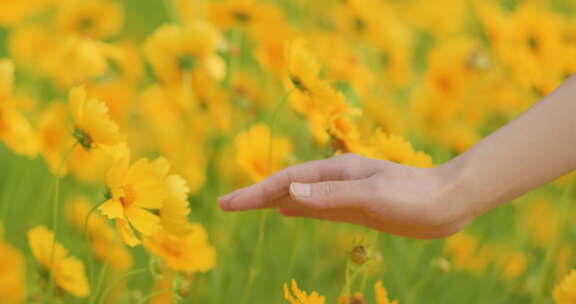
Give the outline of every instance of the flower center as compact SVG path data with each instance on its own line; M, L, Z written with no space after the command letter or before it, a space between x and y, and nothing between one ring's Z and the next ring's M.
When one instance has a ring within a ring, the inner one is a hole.
M80 144L85 150L89 150L91 149L93 145L93 141L89 135L83 130L77 127L74 131L72 135Z
M136 198L136 193L131 185L124 185L123 184L122 189L124 193L124 196L119 199L124 207L127 207L134 203L134 202Z
M243 11L237 11L233 13L234 18L240 23L246 23L250 21L251 17L249 14Z
M307 90L303 83L298 76L290 74L290 79L294 86L299 90L303 92L306 92Z
M177 58L178 63L178 67L183 71L187 71L192 70L196 66L196 62L194 56L187 54L183 54Z

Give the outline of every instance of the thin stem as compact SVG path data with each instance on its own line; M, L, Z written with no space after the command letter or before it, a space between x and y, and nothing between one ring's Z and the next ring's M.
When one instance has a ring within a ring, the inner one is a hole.
M248 280L244 294L243 299L240 303L245 303L250 295L251 289L256 276L258 275L259 268L259 264L258 264L262 249L264 237L264 228L269 210L260 210L259 220L258 235L255 252L252 261ZM267 175L271 174L272 157L273 149L273 141L275 134L275 127L277 120L277 116L279 111L286 102L290 93L295 89L293 88L286 93L281 101L277 105L272 114L270 125L270 130L268 152Z
M83 233L85 237L86 242L85 243L85 252L87 252L88 256L88 268L90 283L94 283L93 270L93 258L92 251L89 249L90 245L90 237L88 229L89 221L91 215L96 211L98 207L104 203L106 201L103 201L93 206L87 214L84 221L84 229Z
M51 256L50 261L51 268L49 284L48 293L52 299L53 295L54 283L54 276L53 269L54 271L55 248L58 233L59 223L58 215L59 213L59 205L58 203L59 199L60 183L62 171L65 162L68 158L71 153L79 143L77 140L73 145L66 150L61 160L55 175L55 183L53 199L52 212L52 222L53 240L51 248Z
M91 297L91 299L90 303L93 303L95 299L99 298L98 297L99 292L101 288L102 284L104 280L105 274L107 272L109 265L108 261L106 260L104 263L100 272L99 278L96 287L93 291L94 297ZM100 297L100 300L103 301L104 297Z
M142 304L143 304L147 301L151 299L155 296L165 292L167 291L171 291L173 289L171 288L165 288L163 289L157 290L151 293L143 298L137 303Z
M105 290L104 290L100 299L99 304L103 304L106 297L112 288L121 281L130 277L138 274L147 272L148 268L144 267L142 268L130 271L124 274L119 277L111 284L107 286Z

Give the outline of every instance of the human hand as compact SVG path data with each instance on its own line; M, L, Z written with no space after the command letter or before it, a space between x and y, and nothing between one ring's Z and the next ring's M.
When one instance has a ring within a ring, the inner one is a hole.
M226 211L240 211L261 208L277 208L284 216L296 216L357 224L388 233L410 237L427 239L445 237L462 229L471 219L465 205L461 203L459 191L454 182L452 169L445 166L430 168L415 168L381 160L367 158L354 154L344 154L329 159L313 161L289 167L251 186L237 190L219 198L220 207Z

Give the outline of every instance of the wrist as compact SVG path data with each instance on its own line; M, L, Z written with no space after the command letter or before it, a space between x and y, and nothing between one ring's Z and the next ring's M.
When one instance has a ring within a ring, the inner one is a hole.
M454 232L461 230L469 223L483 213L481 206L486 205L478 201L479 197L472 186L473 182L465 161L457 158L439 166L433 168L434 173L437 177L438 183L437 192L433 199L438 207L446 211L447 220L447 226L453 226Z

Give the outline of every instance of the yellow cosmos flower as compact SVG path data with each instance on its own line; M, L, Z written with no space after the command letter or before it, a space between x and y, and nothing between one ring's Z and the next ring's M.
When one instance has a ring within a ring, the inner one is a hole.
M51 54L57 45L56 44L58 39L51 32L48 28L40 24L31 23L17 27L10 32L9 41L9 48L12 59L19 65L40 74L48 74L48 66L51 65L46 58ZM37 49L42 49L44 52L38 52Z
M100 148L109 149L120 144L122 141L117 125L109 118L107 106L102 102L93 98L88 98L86 90L82 87L76 87L71 90L69 96L70 109L76 128L74 132L74 136L82 146L87 150L94 148Z
M275 136L272 140L272 148L270 145L270 130L268 126L264 124L258 124L253 126L245 132L241 133L235 138L236 160L239 166L251 177L253 181L258 181L275 172L282 168L286 158L291 153L292 145L288 138Z
M189 189L184 178L178 175L172 174L165 179L166 185L167 197L159 211L162 225L165 230L170 233L179 236L183 236L189 233L190 229L187 216L190 212L188 205L188 197Z
M209 244L207 234L204 228L199 224L190 224L188 233L182 236L176 236L166 231L162 230L150 237L143 238L143 245L150 253L160 258L169 268L187 273L200 272L205 272L215 267L216 260L216 250Z
M556 304L571 304L576 303L576 270L572 270L553 290L553 296Z
M366 303L364 297L360 292L356 292L350 297L346 295L344 295L340 296L337 300L338 304L364 304Z
M76 147L72 152L66 162L66 168L71 175L77 180L85 184L100 184L105 178L107 170L109 169L113 161L113 156L104 150L102 149L96 149L86 150L80 147Z
M315 291L308 295L306 292L299 289L295 280L292 280L291 287L292 293L286 284L284 284L284 298L290 302L290 304L324 304L325 300L324 296L321 296Z
M375 284L374 288L376 304L399 304L399 300L390 301L389 299L387 290L384 287L382 281L378 280ZM356 292L350 297L343 295L338 298L338 304L362 304L366 303L364 296L360 292Z
M83 1L73 0L71 1L66 1L61 5L57 14L56 21L58 27L64 34L73 34L85 36L97 39L101 39L108 38L118 32L122 24L123 18L123 11L121 6L117 3L108 1L95 0Z
M475 236L461 232L448 238L445 243L443 251L451 257L451 261L456 269L467 271L475 275L482 275L486 269L491 257L490 250L490 246L481 246L479 240Z
M375 293L376 303L379 304L399 304L398 300L390 301L388 297L388 294L386 290L383 285L382 281L377 281L375 284Z
M210 19L215 25L224 30L233 27L239 27L248 29L249 31L263 27L272 26L283 21L283 15L277 8L251 0L233 0L225 2L210 2L208 7Z
M433 165L431 157L420 151L415 151L412 145L404 138L400 136L392 134L385 134L382 130L378 129L369 141L357 147L358 151L352 150L352 152L359 153L367 156L386 160L407 165L419 167L430 167Z
M130 246L139 245L140 241L134 232L132 227L142 235L151 236L159 230L161 221L160 217L155 214L150 210L157 210L163 207L163 203L167 196L165 179L170 167L164 159L158 159L152 162L146 159L141 159L131 165L127 148L123 148L127 151L118 152L117 158L108 173L106 179L107 186L110 194L110 199L103 203L98 209L108 218L116 220L116 225L126 243Z
M319 63L310 51L303 40L296 40L286 45L285 52L287 67L287 74L286 87L293 90L290 95L292 104L299 99L306 100L295 104L295 109L304 114L308 108L313 104L311 98L318 96L320 97L332 94L332 90L328 83L319 78L320 69L321 67Z
M3 0L1 4L2 6L2 10L0 10L0 26L13 26L18 25L27 19L41 13L45 10L50 7L54 0L32 0L28 1L12 0Z
M154 70L155 75L165 83L169 85L180 84L185 80L185 72L191 72L192 79L199 74L216 79L221 79L225 76L226 67L224 61L216 53L223 41L221 35L211 24L201 21L195 21L182 28L175 25L164 25L157 29L146 41L144 45L144 53Z
M54 237L53 233L44 226L38 226L31 229L28 233L28 241L34 256L41 266L53 276L56 284L65 291L79 298L84 298L90 294L90 289L86 277L83 264L80 260L69 256L67 251L58 241L53 247ZM52 248L54 248L54 252L52 255Z
M58 102L53 102L42 112L39 118L38 129L38 133L40 138L41 152L50 170L53 174L57 174L58 168L66 149L73 144L73 140L69 135L69 127L66 121L68 115L66 106L62 103ZM60 173L63 175L67 172L67 168L63 166Z
M3 240L0 231L0 298L2 299L2 303L11 304L21 303L25 295L25 267L24 260L20 252L11 246Z
M331 87L330 83L324 80L319 78L320 65L302 40L296 40L287 45L285 52L287 63L287 76L285 80L286 87L290 89L288 97L291 105L297 112L306 116L312 133L314 137L319 143L323 144L327 142L329 138L329 130L334 129L334 122L337 122L340 116L349 114L353 114L356 111L348 105L345 98L342 94Z
M76 85L93 81L104 75L108 71L110 67L108 50L111 46L101 41L79 36L61 36L54 44L54 48L44 56L42 56L45 63L40 66L44 68L44 72L59 88L66 88ZM66 65L66 69L61 68Z
M0 62L0 103L8 101L11 97L14 81L14 66L12 62L8 59L2 59Z
M0 141L2 141L11 149L16 153L32 157L38 153L39 147L39 140L35 131L27 119L15 106L12 99L14 75L14 67L12 62L6 58L0 61Z

